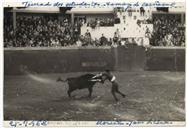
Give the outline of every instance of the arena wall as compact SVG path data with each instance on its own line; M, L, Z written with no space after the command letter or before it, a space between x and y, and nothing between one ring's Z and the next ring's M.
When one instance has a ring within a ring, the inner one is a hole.
M146 51L146 70L154 70L173 71L185 71L185 48L179 47L172 47L168 48L164 47L153 47L155 48L151 48L147 53Z
M4 75L18 75L23 74L28 71L35 73L58 73L73 72L96 71L102 71L106 69L109 69L117 71L140 71L149 70L180 71L185 71L185 48L175 48L169 49L163 48L153 48L147 51L143 47L135 46L129 46L128 48L124 47L110 48L111 47L95 48L30 48L24 49L26 48L22 48L4 49Z
M31 71L37 73L58 73L69 72L90 71L101 71L107 68L109 68L113 70L114 64L114 57L112 53L110 48L93 48L95 49L89 48L70 49L52 48L46 48L44 49L33 49L24 50L19 49L17 50L5 50L4 55L4 73L8 75L16 74L23 74L25 70L26 71Z
M119 47L112 49L114 50L115 60L115 70L120 71L144 71L145 64L146 60L145 55L145 49L143 47L137 46L130 46L126 47Z

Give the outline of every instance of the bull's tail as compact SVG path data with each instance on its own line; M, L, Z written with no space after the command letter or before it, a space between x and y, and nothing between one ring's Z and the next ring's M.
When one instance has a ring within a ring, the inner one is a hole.
M67 82L67 78L66 80L61 79L61 77L60 77L55 81L60 82Z

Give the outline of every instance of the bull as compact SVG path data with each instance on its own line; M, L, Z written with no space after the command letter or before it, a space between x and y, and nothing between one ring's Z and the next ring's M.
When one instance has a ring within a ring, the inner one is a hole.
M102 83L103 84L104 82L102 76L102 74L96 74L96 75L88 73L89 74L82 75L78 77L70 77L65 80L63 80L59 77L57 80L57 82L61 81L62 82L67 82L69 86L68 90L67 92L69 97L71 98L71 93L76 90L79 89L83 89L87 88L89 92L88 98L89 97L91 97L93 89L93 86L98 82Z

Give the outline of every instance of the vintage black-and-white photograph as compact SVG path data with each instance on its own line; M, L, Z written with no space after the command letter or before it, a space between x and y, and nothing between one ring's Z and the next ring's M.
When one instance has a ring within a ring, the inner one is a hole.
M60 121L83 121L114 120L131 120L148 121L152 120L167 121L185 121L185 18L185 3L176 3L176 7L133 7L125 8L121 7L105 8L51 7L4 7L4 14L3 18L4 24L3 30L4 50L4 120L37 120Z

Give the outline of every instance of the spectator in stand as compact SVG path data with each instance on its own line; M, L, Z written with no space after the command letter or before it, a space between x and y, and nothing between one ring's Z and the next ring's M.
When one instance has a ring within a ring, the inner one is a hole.
M79 35L78 25L79 24L75 23L74 32L74 36L75 40L77 40Z
M115 31L113 39L114 45L120 45L120 35L116 32Z
M128 7L127 12L128 10L128 16L131 17L132 17L132 7Z
M79 37L77 41L76 40L76 44L78 47L82 46L82 42Z
M83 45L87 45L86 46L90 44L91 44L91 34L87 28L87 32L85 34L85 44Z
M87 32L85 34L86 37L90 37L91 39L91 34L87 28Z
M66 34L64 37L64 46L69 46L71 41L71 37L70 34Z
M116 32L117 37L120 39L121 37L119 29L117 28L115 32Z
M146 48L150 46L150 43L151 33L148 27L146 26L145 36L144 40L143 38L144 44L143 44L145 48L146 46Z
M5 37L4 43L4 47L9 47L10 46L9 43L8 39L6 38Z
M96 28L99 29L100 27L100 19L96 18Z
M171 33L169 33L164 37L165 43L166 41L166 46L174 46L173 41L172 43L172 38L173 38Z
M112 46L113 42L111 37L108 42L108 46Z
M29 47L33 47L34 45L34 39L32 37L29 42Z
M140 7L140 15L143 16L144 16L145 12L144 8L142 7Z
M106 42L108 42L107 39L104 35L103 33L100 39L100 46L105 46L109 43Z
M95 29L97 24L95 19L95 21L93 20L91 20L90 23L90 27L93 29Z
M132 38L132 43L131 41L132 45L137 46L137 44L134 38Z
M93 45L98 47L99 45L100 47L100 43L98 39L96 37L94 41L93 40Z

